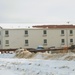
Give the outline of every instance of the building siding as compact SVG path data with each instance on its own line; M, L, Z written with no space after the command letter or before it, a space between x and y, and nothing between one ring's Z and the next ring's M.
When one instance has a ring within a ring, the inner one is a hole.
M10 49L19 48L37 48L37 46L42 45L45 47L49 47L53 46L58 47L66 47L71 45L70 40L71 39L73 39L73 44L75 44L75 28L64 28L66 29L62 28L53 28L55 29L51 28L24 28L26 29L22 28L24 29L2 29L0 30L1 32L0 38L1 42L0 48L3 49L8 49L12 48ZM9 36L5 36L5 31L8 30L9 32ZM64 42L66 43L62 44L61 41L62 39L66 40ZM5 44L6 39L7 40L9 40L9 44ZM25 40L28 40L28 45L25 45ZM28 35L25 35L25 30L29 31L28 32ZM70 35L70 30L74 31L73 32L73 35ZM64 30L64 35L61 34L61 30ZM47 44L44 44L44 40L47 40ZM46 34L43 34L44 29L46 32Z

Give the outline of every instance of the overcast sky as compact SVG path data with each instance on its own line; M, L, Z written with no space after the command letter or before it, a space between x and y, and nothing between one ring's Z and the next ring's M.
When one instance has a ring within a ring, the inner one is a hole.
M18 23L22 24L20 23L29 24L62 24L60 23L65 24L66 24L69 20L71 24L75 24L75 0L0 0L0 23Z

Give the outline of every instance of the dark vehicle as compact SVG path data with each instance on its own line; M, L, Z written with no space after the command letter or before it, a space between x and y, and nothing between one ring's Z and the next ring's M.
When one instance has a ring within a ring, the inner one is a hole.
M40 46L39 47L38 46L36 50L44 50L44 47Z
M72 45L68 48L72 50L75 49L75 45Z

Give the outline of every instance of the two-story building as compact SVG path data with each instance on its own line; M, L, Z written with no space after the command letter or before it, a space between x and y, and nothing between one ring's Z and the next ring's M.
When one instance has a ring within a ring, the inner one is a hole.
M12 48L10 49L19 48L37 48L37 46L41 45L45 47L49 47L54 46L57 48L58 47L68 47L73 44L75 44L75 26L73 25L37 25L39 26L34 26L31 28L6 28L0 27L0 49L8 49Z

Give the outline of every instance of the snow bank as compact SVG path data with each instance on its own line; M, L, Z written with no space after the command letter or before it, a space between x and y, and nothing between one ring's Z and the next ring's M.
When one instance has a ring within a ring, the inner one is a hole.
M21 50L17 50L16 53L16 57L20 58L24 58L28 59L26 58L35 59L41 59L50 60L48 59L55 60L75 60L75 53L70 52L68 53L61 53L55 54L51 54L44 52L46 53L40 53L42 52L35 53L35 54L30 52L25 49L19 49Z
M25 49L20 49L16 51L16 57L21 58L30 58L34 55L32 53Z

